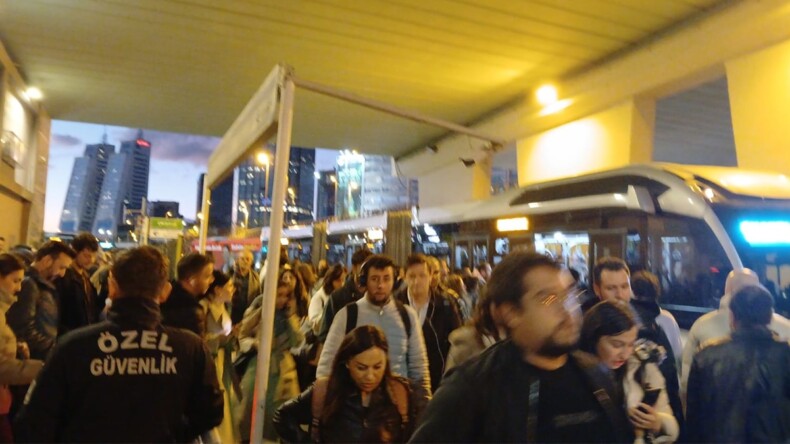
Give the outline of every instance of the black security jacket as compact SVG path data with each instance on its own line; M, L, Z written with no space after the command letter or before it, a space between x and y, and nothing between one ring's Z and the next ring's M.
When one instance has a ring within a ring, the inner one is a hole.
M535 442L536 429L528 424L537 425L538 415L536 403L539 396L538 374L524 373L523 357L519 349L508 339L490 347L479 356L459 367L455 368L447 375L425 411L410 442L420 443L425 442ZM633 435L622 405L622 397L609 373L594 356L578 351L570 354L570 363L583 371L585 381L600 403L614 431L618 442L633 442ZM524 381L526 385L514 384L516 380Z
M223 416L223 396L219 387L213 361L201 339L193 333L161 325L158 305L152 300L140 298L123 298L114 301L107 321L74 331L62 337L33 386L28 400L18 416L14 434L19 442L187 442L219 424Z
M790 343L775 341L768 329L735 330L729 338L705 348L695 356L689 376L687 395L687 438L689 442L790 442Z

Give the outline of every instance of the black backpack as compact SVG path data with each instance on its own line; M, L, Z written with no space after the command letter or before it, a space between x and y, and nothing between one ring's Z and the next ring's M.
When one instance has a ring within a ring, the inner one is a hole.
M358 308L356 302L352 302L345 306L347 313L346 328L345 332L347 334L357 326ZM411 324L409 316L404 305L396 300L394 301L403 323L406 330L407 339L410 339L411 335Z

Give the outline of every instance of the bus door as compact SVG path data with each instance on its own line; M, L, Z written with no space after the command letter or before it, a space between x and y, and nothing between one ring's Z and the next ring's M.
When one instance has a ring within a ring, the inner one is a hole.
M609 256L625 259L627 230L625 228L617 229L589 230L589 258L588 269L593 270L595 263L599 258Z
M473 237L457 237L454 239L453 258L453 268L459 271L465 267L474 268L478 265L489 260L488 252L489 250L489 240L488 236L477 236Z

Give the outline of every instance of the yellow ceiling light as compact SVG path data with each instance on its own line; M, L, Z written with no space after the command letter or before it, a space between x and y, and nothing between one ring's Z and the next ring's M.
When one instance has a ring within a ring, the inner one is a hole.
M528 217L516 217L512 218L498 219L496 222L497 230L500 232L523 231L528 230L529 226Z
M539 103L544 106L548 106L553 104L557 102L558 98L558 93L557 88L553 85L543 85L536 90L535 95Z
M25 94L30 100L37 101L43 98L43 94L41 90L39 88L35 87L29 87L25 92Z

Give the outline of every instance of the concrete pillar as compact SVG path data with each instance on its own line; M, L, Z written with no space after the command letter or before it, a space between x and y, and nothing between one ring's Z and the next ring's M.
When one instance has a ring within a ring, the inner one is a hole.
M653 136L655 117L655 100L648 98L643 99L633 99L610 108L541 133L517 141L517 156L519 185L524 185L642 162L650 162L653 151Z
M788 75L790 71L790 40L730 61L725 64L727 76L734 137L738 166L743 168L775 171L783 173L790 173L790 158L787 149L790 144L790 133L787 129L790 112L790 84Z

